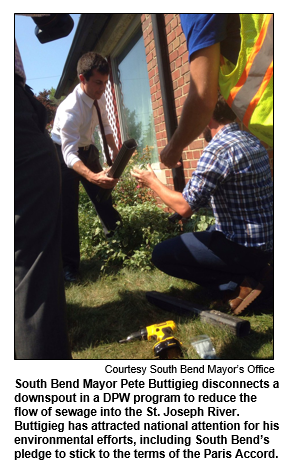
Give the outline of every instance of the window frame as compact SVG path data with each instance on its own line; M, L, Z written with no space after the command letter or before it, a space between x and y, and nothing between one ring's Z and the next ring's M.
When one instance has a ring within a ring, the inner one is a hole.
M111 52L110 59L114 88L116 103L118 114L118 120L120 131L122 143L126 138L125 128L125 124L122 115L122 105L124 105L121 96L121 91L119 82L118 69L118 65L129 53L135 45L143 35L141 19L141 15L137 15L129 26L113 51ZM153 117L155 137L155 145L157 148L157 143L155 126L154 117ZM149 86L149 91L151 103L152 106L152 101L150 89L150 84ZM149 82L148 74L147 70L147 77ZM153 115L153 108L152 113Z
M142 30L141 20L141 16L139 13L133 20L114 49L110 54L110 58L114 88L117 108L118 114L118 120L120 129L122 144L125 138L124 126L122 117L121 98L121 93L119 85L118 76L118 58L128 46L133 37L137 32L138 28Z

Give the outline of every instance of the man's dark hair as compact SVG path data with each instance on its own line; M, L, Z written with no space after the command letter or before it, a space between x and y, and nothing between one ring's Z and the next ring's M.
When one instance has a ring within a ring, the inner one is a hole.
M213 119L217 121L220 124L225 124L227 121L232 122L236 119L236 115L235 114L229 106L222 95L218 92L218 98L213 114Z
M92 75L94 69L100 73L104 75L109 75L110 69L108 61L103 57L99 54L95 52L88 52L83 55L78 61L77 66L77 75L83 74L86 80L88 81Z

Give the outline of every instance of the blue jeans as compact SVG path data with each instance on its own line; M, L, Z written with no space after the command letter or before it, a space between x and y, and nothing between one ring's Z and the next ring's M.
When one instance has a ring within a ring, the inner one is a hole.
M225 238L224 234L215 230L215 226L210 226L205 232L185 233L175 238L172 238L156 245L153 251L152 257L152 261L157 268L169 275L194 282L213 291L225 291L229 290L233 291L243 280L247 275L257 280L260 272L271 258L271 253L265 253L258 249L241 246Z

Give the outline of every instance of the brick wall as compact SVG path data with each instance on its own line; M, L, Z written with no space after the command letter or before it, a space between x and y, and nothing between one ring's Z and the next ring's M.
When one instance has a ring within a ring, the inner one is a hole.
M179 122L183 105L189 89L189 84L190 78L188 56L185 37L182 31L180 22L180 18L178 14L165 14L166 31L171 73L174 93L176 113ZM158 151L160 153L167 143L167 138L162 100L154 38L152 27L151 14L143 14L141 19L144 42L146 53L147 64L154 119ZM204 146L204 140L201 136L183 151L183 164L185 180L186 182L190 179L192 172L196 167ZM171 170L165 169L166 178L166 182L169 187L173 189L173 179ZM164 168L160 163L161 168Z
M165 14L165 22L171 74L172 78L176 111L178 122L180 118L183 105L189 90L190 77L188 55L185 36L182 31L179 14ZM143 14L141 18L143 35L146 52L146 57L152 104L154 118L158 152L160 153L167 143L167 136L166 132L158 69L156 52L151 18L151 14ZM198 160L206 143L202 135L186 148L183 153L183 165L185 180L186 184L190 178L197 165ZM165 169L166 179L167 185L173 189L173 179L171 170ZM273 174L273 150L265 144L270 158L271 170ZM164 168L161 163L160 168Z

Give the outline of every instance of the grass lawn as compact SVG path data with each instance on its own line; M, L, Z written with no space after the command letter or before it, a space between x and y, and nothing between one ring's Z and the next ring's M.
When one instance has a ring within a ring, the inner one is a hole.
M250 334L240 339L222 327L202 323L196 315L181 316L160 309L150 304L146 298L146 291L157 291L202 305L209 309L211 299L204 289L194 284L167 276L156 269L146 272L112 269L103 276L100 272L101 265L97 260L81 261L81 282L77 284L66 284L66 292L68 325L73 359L154 359L153 349L154 343L145 340L119 344L119 340L126 338L129 334L147 326L173 319L177 326L176 338L181 341L183 350L183 359L199 359L198 354L190 344L190 338L202 334L207 334L213 342L218 358L224 360L273 359L273 295L264 292L246 310L241 318L249 320L251 327Z

